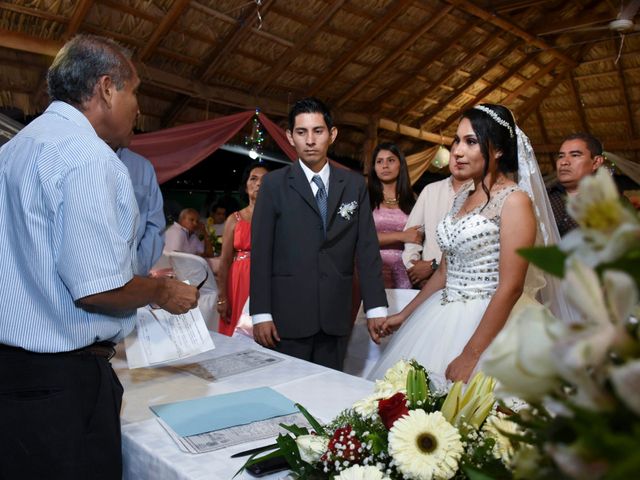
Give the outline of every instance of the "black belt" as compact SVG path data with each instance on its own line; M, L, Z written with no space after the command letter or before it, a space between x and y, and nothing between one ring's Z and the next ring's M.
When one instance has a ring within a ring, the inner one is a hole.
M17 353L53 354L56 355L89 355L101 357L110 360L115 354L115 343L107 341L101 341L82 348L66 352L53 352L49 353L45 352L33 352L17 347L0 344L0 351L13 351Z

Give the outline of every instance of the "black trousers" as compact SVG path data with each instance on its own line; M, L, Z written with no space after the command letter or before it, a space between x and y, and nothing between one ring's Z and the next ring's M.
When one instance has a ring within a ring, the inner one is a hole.
M319 332L313 336L293 339L289 338L281 338L281 341L276 344L275 350L282 353L334 369L342 371L349 336L337 336L329 335L323 332Z
M0 480L61 479L121 480L122 474L121 436L119 418L123 389L108 360L95 355L41 354L0 346Z

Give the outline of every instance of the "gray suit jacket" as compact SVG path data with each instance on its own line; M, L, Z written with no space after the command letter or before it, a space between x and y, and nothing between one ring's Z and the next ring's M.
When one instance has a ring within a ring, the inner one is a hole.
M328 219L326 237L323 230L322 219L310 186L299 163L268 173L263 179L252 219L250 314L271 313L279 333L284 338L301 338L310 336L322 331L331 335L348 335L351 329L352 283L355 259L357 263L362 296L366 310L387 305L381 271L382 265L379 247L364 179L360 174L331 166L328 194ZM352 214L338 213L341 206L355 202L356 206Z

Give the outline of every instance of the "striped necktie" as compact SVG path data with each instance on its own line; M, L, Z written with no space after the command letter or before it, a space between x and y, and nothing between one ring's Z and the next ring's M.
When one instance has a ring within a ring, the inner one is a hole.
M318 189L315 196L322 218L324 231L326 232L327 224L327 194L324 183L319 175L313 175L312 181L317 185Z

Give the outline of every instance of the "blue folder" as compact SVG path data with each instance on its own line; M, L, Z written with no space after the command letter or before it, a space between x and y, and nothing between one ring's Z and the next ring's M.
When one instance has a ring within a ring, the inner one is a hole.
M253 389L183 401L152 406L151 410L174 430L179 435L184 437L250 423L298 412L293 402L273 389L266 387Z

